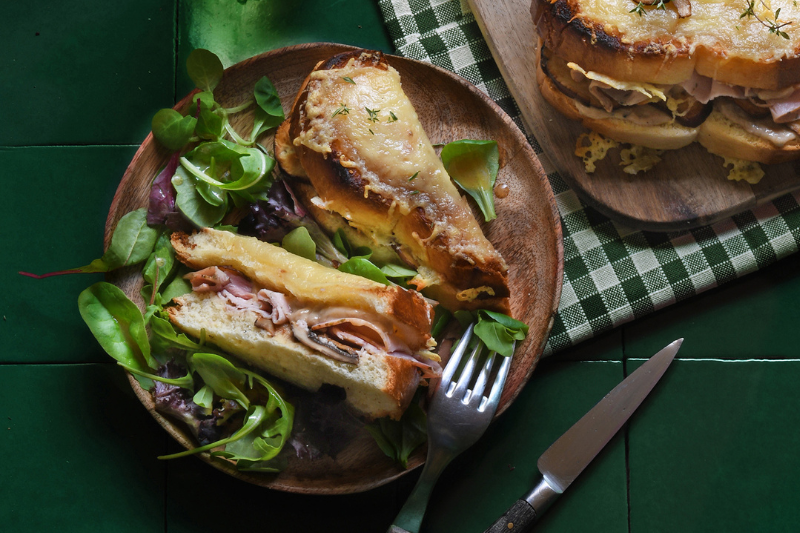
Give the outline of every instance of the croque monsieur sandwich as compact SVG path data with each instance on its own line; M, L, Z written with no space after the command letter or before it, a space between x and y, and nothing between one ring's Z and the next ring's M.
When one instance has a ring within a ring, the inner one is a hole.
M644 2L628 0L532 0L531 12L541 42L536 75L543 97L564 115L615 141L657 149L676 149L697 141L710 152L727 158L765 163L778 163L800 158L800 7L792 0L651 0Z
M175 232L170 239L179 260L196 271L189 277L194 291L174 300L168 311L170 320L178 329L195 337L202 338L250 364L300 387L314 391L324 384L336 385L346 390L346 403L368 418L386 417L399 418L410 402L421 378L432 375L439 369L436 356L429 351L436 345L430 334L433 315L432 306L419 293L396 286L389 286L323 266L268 243L229 232L206 228L191 235Z
M488 309L509 313L508 267L483 234L466 200L455 187L421 125L415 109L402 89L399 75L381 53L358 50L340 54L318 64L303 83L289 117L276 134L276 157L282 169L291 176L293 188L318 222L329 231L343 230L352 244L371 247L377 257L389 255L417 270L418 275L409 282L448 309Z

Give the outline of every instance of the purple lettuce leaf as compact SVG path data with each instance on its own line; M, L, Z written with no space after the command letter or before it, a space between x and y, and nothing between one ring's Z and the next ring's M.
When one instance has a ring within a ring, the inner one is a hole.
M176 193L171 181L178 167L180 154L176 151L171 157L167 165L164 169L154 180L150 191L148 208L146 221L148 225L155 225L164 224L171 213L178 212L175 205Z

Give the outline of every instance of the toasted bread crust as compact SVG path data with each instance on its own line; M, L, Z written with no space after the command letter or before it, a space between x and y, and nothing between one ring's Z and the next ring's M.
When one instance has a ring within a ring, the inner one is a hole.
M436 272L437 278L426 293L450 309L471 309L488 308L508 313L509 309L509 291L507 281L507 267L502 259L483 236L475 222L459 236L449 229L443 232L441 227L447 221L437 220L420 207L413 207L406 213L399 214L398 199L375 191L374 186L352 162L358 155L359 148L343 138L331 138L327 144L328 152L310 148L297 140L310 129L311 122L306 115L309 92L308 78L295 102L290 118L289 139L294 140L297 156L307 176L320 198L356 226L362 226L388 243L393 240L402 248L401 255L413 258L414 266L427 268ZM359 68L373 68L388 72L390 68L382 53L357 50L337 55L322 63L310 74L309 79L316 71L339 69L351 64ZM447 208L459 211L448 211L453 221L470 217L468 204L456 193L457 205L449 204ZM434 205L435 198L427 205Z
M663 36L651 36L646 39L631 39L624 25L612 26L601 20L595 20L581 11L581 0L532 0L531 13L539 36L554 53L565 60L577 63L587 70L595 71L619 80L673 85L688 80L694 71L724 83L748 87L774 90L800 83L800 39L793 36L793 52L776 59L769 48L754 57L744 57L732 52L721 42L696 42L690 37L678 36L677 23L671 20L663 22L674 26L661 28ZM644 22L631 16L627 24L640 24ZM615 7L622 13L627 13L627 4ZM652 18L663 14L650 11L647 16ZM780 45L784 44L781 37L773 36Z

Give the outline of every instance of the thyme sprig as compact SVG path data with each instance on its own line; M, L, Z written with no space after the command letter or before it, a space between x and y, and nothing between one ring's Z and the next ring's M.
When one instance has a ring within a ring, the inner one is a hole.
M780 22L779 19L781 8L777 8L774 14L774 18L771 20L767 18L761 18L755 12L755 8L756 0L747 0L747 7L740 15L739 19L753 17L764 26L768 29L769 33L775 34L788 40L790 39L789 35L784 31L781 29L792 24L793 21ZM769 9L763 0L759 0L760 4Z
M633 9L628 12L631 13L637 13L640 17L646 14L646 12L644 9L644 5L642 2L638 2L638 3Z
M339 108L336 109L333 113L331 117L332 118L338 115L348 115L350 111L350 110L345 103L341 103Z
M368 112L369 116L368 120L369 120L374 123L379 121L378 113L380 112L380 109L370 109L366 107L365 106L365 110Z

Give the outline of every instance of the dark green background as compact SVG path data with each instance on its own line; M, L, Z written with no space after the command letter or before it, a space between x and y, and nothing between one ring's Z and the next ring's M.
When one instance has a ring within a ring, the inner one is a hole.
M0 170L5 191L0 225L5 229L0 274L5 282L0 295L0 457L0 530L12 532L64 531L208 532L224 530L282 532L383 532L408 494L419 472L365 494L333 497L300 496L269 491L228 478L195 458L162 463L154 458L177 447L136 401L120 369L103 353L77 315L76 295L101 275L77 276L34 280L17 276L17 270L43 272L85 264L102 253L102 229L113 192L158 108L172 105L190 89L182 64L197 40L216 38L228 63L262 51L299 42L334 41L392 51L376 5L371 0L251 0L243 5L234 0L145 0L114 2L87 0L68 2L0 2L0 101L4 113L0 133ZM645 358L679 336L687 338L678 360L637 415L536 528L539 532L605 532L796 531L799 519L800 363L797 354L800 256L793 256L760 272L674 306L544 361L517 401L477 445L453 462L436 488L424 532L480 532L533 483L537 455Z

